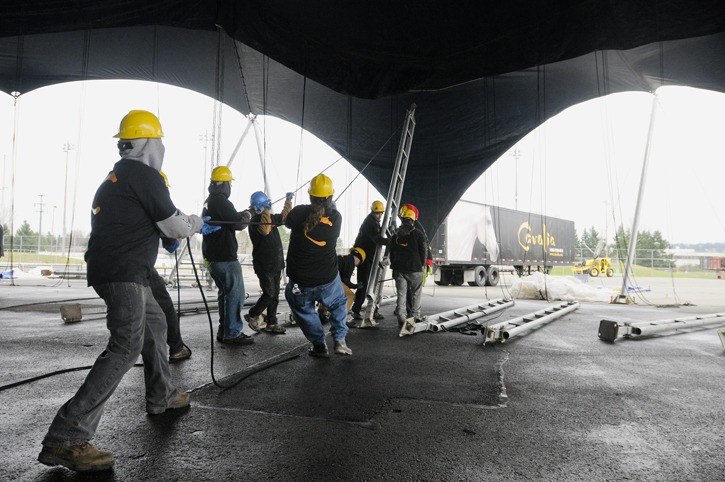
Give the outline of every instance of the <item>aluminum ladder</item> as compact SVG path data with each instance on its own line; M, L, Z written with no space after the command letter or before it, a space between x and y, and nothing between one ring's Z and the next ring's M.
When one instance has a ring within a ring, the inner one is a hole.
M389 238L394 234L395 228L393 221L399 210L407 169L416 122L415 117L416 104L412 104L407 112L397 153L382 223L385 237ZM375 251L368 281L366 296L367 305L359 328L367 328L379 326L373 317L380 304L382 290L389 259L388 249L384 246L377 245Z

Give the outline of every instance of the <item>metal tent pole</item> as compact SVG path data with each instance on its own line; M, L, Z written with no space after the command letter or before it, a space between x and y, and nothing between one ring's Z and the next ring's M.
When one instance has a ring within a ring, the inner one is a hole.
M614 303L628 303L632 301L627 293L627 286L631 268L632 260L635 256L637 240L637 233L642 200L644 196L644 189L649 161L653 148L653 137L658 100L656 91L653 96L648 134L643 163L635 212L629 242L628 251L620 294L611 300Z

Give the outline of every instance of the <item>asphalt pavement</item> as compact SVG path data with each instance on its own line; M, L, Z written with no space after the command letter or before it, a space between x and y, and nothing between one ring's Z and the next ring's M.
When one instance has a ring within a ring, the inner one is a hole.
M89 287L47 280L0 284L0 454L0 480L195 480L297 481L302 480L723 480L725 436L725 352L716 333L722 323L652 336L604 342L597 337L600 319L655 320L725 312L725 280L678 280L640 279L637 304L580 303L577 310L502 343L485 344L479 328L400 337L391 304L381 307L385 318L377 329L351 329L347 341L354 355L317 359L306 356L306 341L297 327L289 327L286 335L256 334L253 346L230 347L211 340L218 314L201 311L181 317L182 335L193 351L191 359L171 366L176 386L192 392L192 407L153 417L145 414L142 368L131 368L107 404L93 444L114 454L115 469L90 476L37 463L40 443L56 411L76 390L107 341L102 302ZM422 309L427 315L507 296L507 288L443 287L426 286ZM514 300L513 306L479 320L488 326L557 305L560 301ZM60 304L81 303L83 320L64 324L59 312ZM591 280L591 284L616 293L620 278ZM199 289L180 288L181 302L201 302ZM204 291L212 306L216 293ZM247 279L252 296L257 288Z

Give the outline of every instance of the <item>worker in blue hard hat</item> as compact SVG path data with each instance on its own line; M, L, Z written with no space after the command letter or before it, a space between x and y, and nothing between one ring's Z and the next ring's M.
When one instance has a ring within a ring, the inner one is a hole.
M249 234L253 247L253 268L258 278L262 294L251 308L245 318L250 328L256 331L262 331L272 334L284 334L287 330L277 322L277 309L279 301L281 275L285 266L283 248L278 226L283 225L288 214L291 210L294 193L290 192L286 193L285 204L279 214L272 214L272 201L263 191L257 191L250 196L250 207L254 212L249 230ZM266 310L266 321L262 316Z

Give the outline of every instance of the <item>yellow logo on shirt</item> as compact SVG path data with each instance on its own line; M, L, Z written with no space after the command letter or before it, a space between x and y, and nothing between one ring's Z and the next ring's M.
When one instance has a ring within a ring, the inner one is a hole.
M313 243L320 247L325 246L327 245L326 241L319 241L312 238L308 236L307 231L305 231L305 237Z
M305 237L313 243L321 247L326 246L327 242L325 241L319 241L314 239L309 236L307 231L305 231ZM333 224L328 217L321 217L320 221L319 222L327 225L331 227L333 226Z

